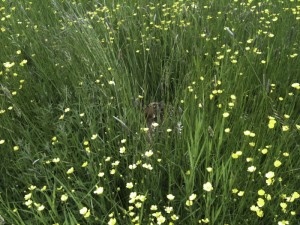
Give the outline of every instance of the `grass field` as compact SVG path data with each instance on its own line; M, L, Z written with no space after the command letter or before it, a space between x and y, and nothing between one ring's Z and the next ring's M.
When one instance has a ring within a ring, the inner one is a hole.
M24 1L2 0L0 4L0 39L1 45L0 64L0 224L28 225L127 224L161 224L272 225L300 224L300 44L300 0L280 1L233 0L215 1L170 0L162 1L81 0ZM176 112L158 121L158 126L150 135L141 105L136 104L138 99L145 104L162 101Z

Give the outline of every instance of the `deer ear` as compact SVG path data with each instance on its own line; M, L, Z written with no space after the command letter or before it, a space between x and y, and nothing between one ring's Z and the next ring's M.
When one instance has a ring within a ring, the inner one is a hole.
M144 99L138 98L134 99L132 99L132 102L135 108L140 108L140 109L144 108Z
M159 106L162 110L164 107L164 102L162 101L159 102Z

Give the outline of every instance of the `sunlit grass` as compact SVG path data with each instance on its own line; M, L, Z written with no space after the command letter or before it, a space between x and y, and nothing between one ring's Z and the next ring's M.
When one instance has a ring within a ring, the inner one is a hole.
M299 219L299 172L300 92L299 32L300 12L299 1L190 1L106 1L108 2L56 0L42 4L38 1L13 1L3 0L0 9L1 16L0 39L2 44L0 78L0 224L159 224L296 224ZM149 117L156 122L151 124L144 111L151 102L164 102L164 117Z

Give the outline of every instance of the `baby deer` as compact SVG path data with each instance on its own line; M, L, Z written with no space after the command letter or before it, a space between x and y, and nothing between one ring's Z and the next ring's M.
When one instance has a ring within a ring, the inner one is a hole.
M163 121L165 111L165 107L163 102L153 102L144 108L144 115L146 120L147 126L151 132L152 128L153 130L152 124L154 123L158 123L161 121Z
M170 105L165 105L165 103L161 101L162 102L152 102L145 107L143 105L143 101L141 100L135 100L135 105L140 105L142 111L144 115L146 122L148 130L149 128L148 136L150 141L151 141L153 132L154 132L156 123L160 125L163 123L165 118L168 117L168 118L173 116L178 113L181 114L182 110L179 106L177 111L175 108ZM180 132L182 127L180 121L177 124L177 128L180 134Z

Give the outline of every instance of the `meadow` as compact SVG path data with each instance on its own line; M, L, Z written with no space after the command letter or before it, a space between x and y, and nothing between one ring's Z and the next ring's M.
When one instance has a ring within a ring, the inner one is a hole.
M300 0L274 0L270 1L246 0L211 1L181 0L142 0L138 1L104 0L54 0L48 1L2 0L0 4L0 40L1 46L0 65L0 224L33 225L125 224L132 225L159 224L273 225L300 224L300 29ZM159 121L151 135L142 109L150 103L161 101L175 110L181 108L180 113L167 114Z

